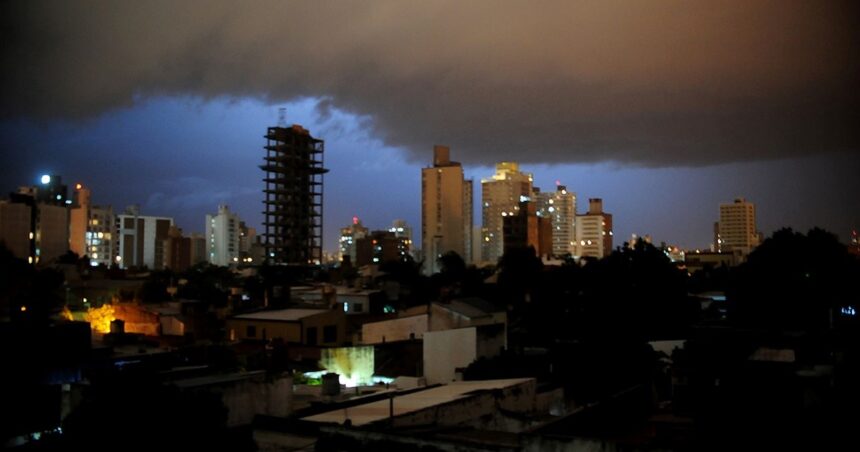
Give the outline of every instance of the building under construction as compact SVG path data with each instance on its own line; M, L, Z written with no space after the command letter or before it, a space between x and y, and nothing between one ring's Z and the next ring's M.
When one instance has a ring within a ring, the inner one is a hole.
M263 237L267 263L274 264L312 265L321 263L322 252L323 174L327 172L323 167L324 142L311 136L309 132L298 124L291 127L269 127L266 134L265 163L259 167L266 172L264 194L265 216Z

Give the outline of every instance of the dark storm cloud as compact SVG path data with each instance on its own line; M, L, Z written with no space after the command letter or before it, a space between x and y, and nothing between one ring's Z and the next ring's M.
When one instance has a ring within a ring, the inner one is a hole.
M565 2L394 2L182 2L4 2L2 6L2 113L3 117L86 118L156 95L255 97L274 103L310 96L326 99L317 112L326 119L334 107L371 118L374 135L424 161L433 143L452 144L459 161L484 164L507 158L530 162L583 162L610 161L649 166L695 165L838 152L854 152L858 149L857 14L852 2L729 1Z

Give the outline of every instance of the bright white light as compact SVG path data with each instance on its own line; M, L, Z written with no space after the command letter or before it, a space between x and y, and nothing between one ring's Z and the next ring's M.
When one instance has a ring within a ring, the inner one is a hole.
M49 184L51 181L51 177L48 175L42 175L41 178L41 183L44 184Z

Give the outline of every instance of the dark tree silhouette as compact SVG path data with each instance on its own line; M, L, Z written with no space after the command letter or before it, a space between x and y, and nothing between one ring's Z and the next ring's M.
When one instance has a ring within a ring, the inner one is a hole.
M860 306L860 287L856 284L860 279L860 268L857 257L850 254L845 246L832 234L820 229L812 229L805 235L789 229L783 229L776 232L752 252L745 263L739 266L733 273L727 295L730 319L740 325L769 329L814 331L826 328L830 325L831 318L842 306Z

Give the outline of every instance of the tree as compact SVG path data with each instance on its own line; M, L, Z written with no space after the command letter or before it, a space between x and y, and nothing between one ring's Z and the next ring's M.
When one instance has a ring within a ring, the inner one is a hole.
M860 265L857 258L849 253L846 247L832 234L820 229L811 229L806 236L787 227L776 232L749 255L747 261L736 269L731 276L727 298L729 310L729 319L740 325L769 329L813 331L827 328L830 324L831 315L842 307L860 305L860 290L856 283L860 278Z

